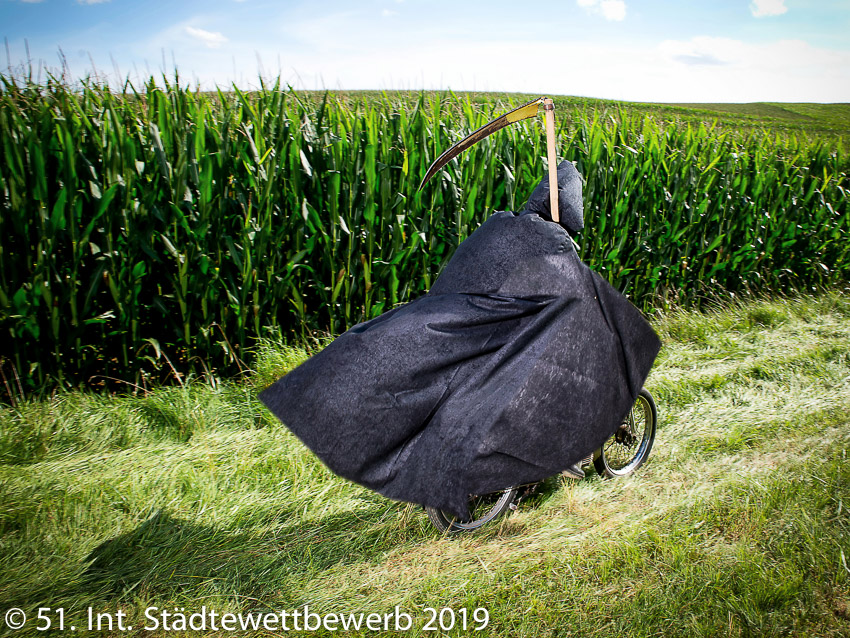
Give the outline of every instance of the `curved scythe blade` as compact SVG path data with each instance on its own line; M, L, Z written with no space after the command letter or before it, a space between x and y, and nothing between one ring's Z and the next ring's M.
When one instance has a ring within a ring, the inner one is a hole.
M510 111L489 122L455 144L443 153L432 163L417 190L421 190L425 183L452 159L471 146L481 140L512 123L535 116L538 111L538 105L543 102L544 97L540 97Z

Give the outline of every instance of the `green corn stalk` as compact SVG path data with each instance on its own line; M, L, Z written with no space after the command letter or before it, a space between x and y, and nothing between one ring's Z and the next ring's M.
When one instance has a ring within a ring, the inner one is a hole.
M454 94L301 94L276 83L253 92L200 93L164 78L116 93L89 81L74 89L52 78L42 85L3 76L0 97L0 325L4 333L0 354L27 376L31 390L56 379L73 384L109 376L131 380L151 361L139 354L155 342L180 371L236 372L259 336L304 338L324 332L334 334L427 292L455 249L493 210L517 210L545 172L542 122L532 119L500 131L449 164L422 192L416 191L421 177L441 150L524 98L459 96ZM645 310L664 303L695 305L711 295L832 285L848 280L847 156L826 137L800 132L776 136L754 128L691 120L667 121L645 109L565 99L559 103L559 150L584 175L586 230L579 235L583 258Z

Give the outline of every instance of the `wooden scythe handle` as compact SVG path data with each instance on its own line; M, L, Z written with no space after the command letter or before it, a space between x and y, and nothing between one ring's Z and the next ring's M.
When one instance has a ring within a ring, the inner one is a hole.
M559 223L558 191L556 149L554 111L554 104L552 99L546 98L543 102L545 116L548 160L550 195L550 210L552 219L555 223Z

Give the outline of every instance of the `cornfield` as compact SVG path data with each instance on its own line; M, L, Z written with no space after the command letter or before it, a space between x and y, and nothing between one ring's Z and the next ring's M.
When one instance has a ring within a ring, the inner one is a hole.
M235 372L260 337L303 338L325 332L334 334L426 292L456 247L494 210L518 210L546 170L542 117L511 126L468 150L418 193L419 180L435 157L458 139L514 105L509 97L480 104L452 94L386 95L360 100L307 97L275 85L253 92L201 93L168 83L115 92L91 82L75 88L54 80L40 86L3 77L0 95L0 314L2 370L19 370L26 389L115 378L130 380L164 362L179 372ZM692 304L727 292L781 290L843 283L848 274L847 158L825 139L662 120L634 109L601 111L577 103L559 111L559 153L575 163L586 180L581 256L646 311L660 303Z

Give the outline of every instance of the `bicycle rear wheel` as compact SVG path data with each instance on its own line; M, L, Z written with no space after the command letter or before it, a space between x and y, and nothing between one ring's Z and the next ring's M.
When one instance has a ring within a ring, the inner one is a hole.
M476 530L486 524L495 520L504 514L514 502L518 494L518 488L512 487L499 492L482 495L471 495L469 501L470 520L465 522L451 514L435 508L425 507L427 514L433 525L441 532L459 532Z
M640 392L634 405L625 419L618 429L602 446L600 455L594 460L594 465L598 473L606 478L626 476L632 473L642 465L649 456L655 437L657 422L657 409L653 397L644 387Z

